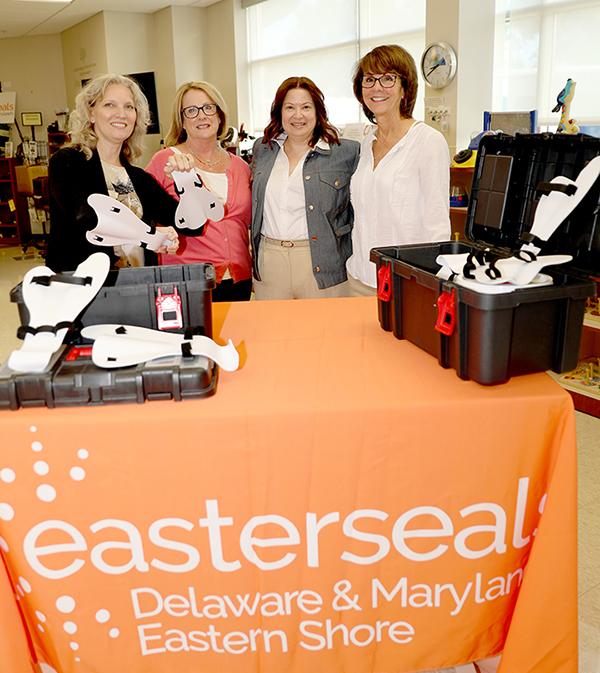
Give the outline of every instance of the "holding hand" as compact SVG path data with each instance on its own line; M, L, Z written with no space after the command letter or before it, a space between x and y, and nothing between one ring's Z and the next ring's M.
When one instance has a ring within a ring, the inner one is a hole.
M179 246L179 237L177 232L174 227L170 226L166 227L156 227L156 231L161 234L166 236L167 238L162 246L157 251L158 253L175 254Z
M173 153L169 158L165 164L164 171L166 175L171 175L173 171L187 172L195 169L195 162L194 158L191 154Z

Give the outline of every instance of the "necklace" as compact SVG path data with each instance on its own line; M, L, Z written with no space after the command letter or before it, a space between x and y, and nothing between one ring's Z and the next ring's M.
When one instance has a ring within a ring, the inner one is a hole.
M223 150L218 149L218 157L213 160L205 159L199 156L194 152L190 148L190 152L195 159L200 163L210 168L214 167L221 163L223 159Z

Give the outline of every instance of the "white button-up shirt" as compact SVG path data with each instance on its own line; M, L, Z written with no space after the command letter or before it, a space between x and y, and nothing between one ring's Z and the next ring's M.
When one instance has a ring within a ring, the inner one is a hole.
M283 147L286 135L282 135L275 139L280 148L268 181L265 194L262 234L270 238L285 240L307 240L309 236L306 214L306 203L304 187L303 169L304 163L311 149L300 159L290 176L288 158ZM328 148L329 144L320 140L317 144L322 147Z
M347 271L351 276L372 287L376 287L376 266L368 260L371 248L378 247L449 240L451 232L449 216L449 172L450 160L447 142L441 133L421 122L415 122L404 137L385 155L374 169L373 162L372 144L375 138L375 126L362 142L360 160L351 182L351 199L354 210L354 226L352 234L353 252L347 263Z

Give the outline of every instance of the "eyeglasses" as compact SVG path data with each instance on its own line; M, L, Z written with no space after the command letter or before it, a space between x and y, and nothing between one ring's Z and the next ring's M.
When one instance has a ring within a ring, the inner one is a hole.
M205 104L200 106L191 105L186 107L182 109L182 112L185 117L189 119L193 119L197 117L201 111L208 116L214 116L217 112L218 106L215 104Z
M362 88L370 88L374 87L375 83L378 81L383 88L392 88L396 82L398 76L394 74L387 73L377 77L370 75L363 76L362 81Z

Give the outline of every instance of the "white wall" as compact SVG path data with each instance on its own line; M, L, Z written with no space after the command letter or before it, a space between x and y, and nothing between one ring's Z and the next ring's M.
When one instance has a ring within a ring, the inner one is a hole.
M67 98L63 68L61 41L59 34L47 36L31 37L15 39L10 38L0 39L0 79L3 91L16 91L16 119L20 123L20 112L42 111L43 127L36 127L35 134L37 140L46 140L46 127L56 120L55 110L64 108L67 104ZM11 139L16 146L20 141L15 125L11 130ZM21 130L25 136L30 137L30 127Z
M426 119L428 107L448 106L449 110L449 128L445 135L452 155L457 150L467 147L472 133L481 130L483 123L483 110L491 110L492 98L495 4L494 0L427 0L426 29L426 42L443 41L450 43L457 53L458 68L456 76L449 86L441 90L434 90L426 84L425 99Z

